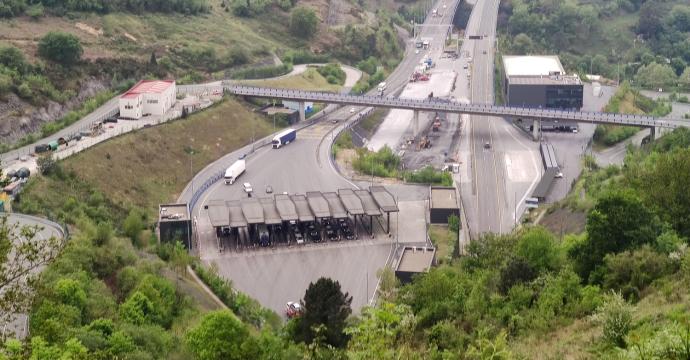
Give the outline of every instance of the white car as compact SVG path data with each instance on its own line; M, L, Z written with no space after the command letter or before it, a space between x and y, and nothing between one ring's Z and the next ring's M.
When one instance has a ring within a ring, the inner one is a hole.
M353 114L356 112L355 108L354 107L350 109L350 113Z
M253 189L250 183L244 183L243 185L243 189L246 193L250 193L254 190Z
M563 173L559 171L555 176L555 178L563 178L564 174L563 176Z
M415 54L419 54L420 52L419 48L418 50L417 48L415 51Z

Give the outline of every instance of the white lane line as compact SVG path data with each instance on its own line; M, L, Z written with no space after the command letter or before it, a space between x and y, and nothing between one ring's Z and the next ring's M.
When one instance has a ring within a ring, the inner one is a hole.
M540 173L537 163L535 159L534 152L519 139L512 134L512 129L505 125L504 125L509 135L520 145L524 148L531 154L530 158L536 175L535 175L532 182L517 205L516 203L513 216L514 220L517 220L517 215L520 204L524 204L525 200L536 185L538 181Z

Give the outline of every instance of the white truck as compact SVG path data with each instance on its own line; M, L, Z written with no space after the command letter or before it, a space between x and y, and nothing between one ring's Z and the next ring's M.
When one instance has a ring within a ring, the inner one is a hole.
M224 177L224 182L226 185L230 184L230 185L234 183L237 178L245 171L246 167L246 163L244 159L238 160L229 167L226 171Z
M386 82L382 82L378 84L378 88L377 88L379 92L381 92L385 91L387 86Z

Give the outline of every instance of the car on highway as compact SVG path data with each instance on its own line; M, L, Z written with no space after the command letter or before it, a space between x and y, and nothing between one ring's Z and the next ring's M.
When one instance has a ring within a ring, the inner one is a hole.
M253 191L252 185L248 182L243 184L243 190L247 193L249 194L250 193Z
M463 69L468 69L468 64L467 63L463 65Z
M487 54L487 50L483 50L483 54Z
M563 173L559 171L555 176L555 178L563 178L564 176L564 174Z
M415 51L415 54L419 54L420 52L419 48L418 50L417 48Z
M246 158L247 154L245 153L241 155L237 158L240 160L242 160Z
M487 141L484 145L485 150L486 149L490 149L491 148L491 144L488 142Z
M356 110L353 106L351 109L350 107L350 113L353 114L357 111Z
M273 193L273 189L270 185L266 185L265 191L268 195L269 194Z

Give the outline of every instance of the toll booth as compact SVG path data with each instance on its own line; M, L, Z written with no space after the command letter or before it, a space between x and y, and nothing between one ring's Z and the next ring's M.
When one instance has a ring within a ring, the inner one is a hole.
M393 212L397 213L399 210L396 200L390 192L382 186L370 186L369 190L372 196L382 212L386 214L386 233L390 235L390 214Z
M373 225L373 218L376 216L381 216L382 213L378 205L369 191L365 190L355 190L354 192L361 201L364 211L365 215L369 217L369 227L368 229L364 226L373 239L373 234L374 230ZM365 223L363 221L363 226Z

